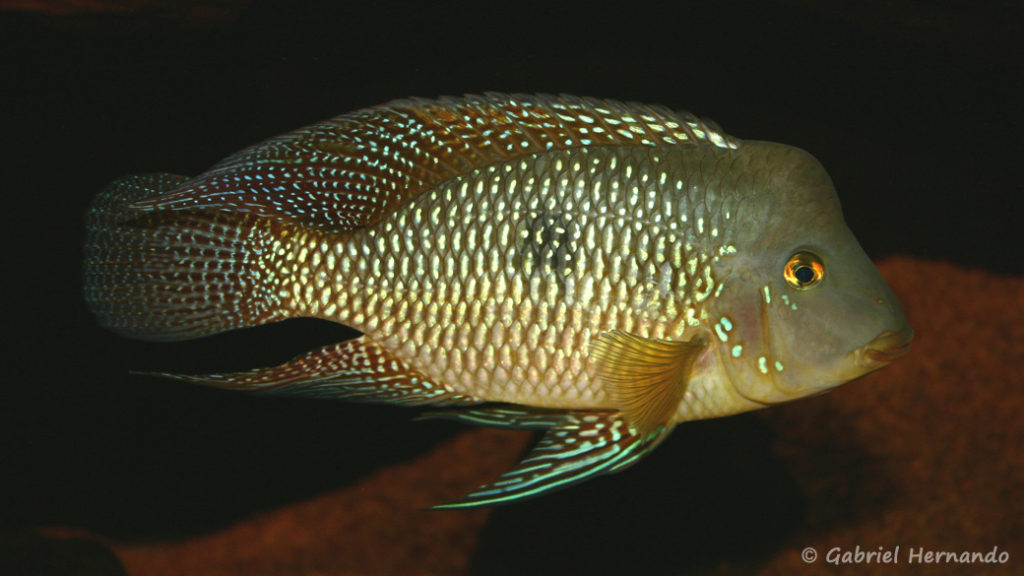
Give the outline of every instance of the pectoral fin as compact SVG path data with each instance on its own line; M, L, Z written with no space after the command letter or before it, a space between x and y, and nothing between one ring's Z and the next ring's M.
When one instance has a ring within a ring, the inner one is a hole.
M647 436L642 436L628 425L617 411L569 411L547 410L515 406L493 406L427 414L424 418L441 418L488 426L521 429L548 429L539 442L521 462L495 480L477 488L461 499L434 507L438 509L458 509L491 506L529 498L572 485L598 475L616 472L626 468L651 451L668 434L669 429L661 426Z
M226 389L372 402L412 405L445 405L478 403L477 399L459 393L448 386L433 382L425 375L393 355L390 350L364 335L354 339L317 349L299 356L281 365L242 372L192 375L165 373L148 373L153 375Z
M684 342L645 338L617 330L601 333L592 345L591 352L597 363L598 378L609 395L614 406L620 410L628 423L643 437L663 426L667 425L685 394L694 363L706 347L706 341L700 338Z

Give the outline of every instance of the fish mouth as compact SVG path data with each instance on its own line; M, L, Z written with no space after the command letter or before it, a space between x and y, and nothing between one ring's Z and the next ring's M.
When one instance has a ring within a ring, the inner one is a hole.
M887 364L909 352L910 343L914 336L914 331L908 326L904 325L901 329L895 331L891 330L884 331L879 334L867 344L858 350L862 365L877 367Z

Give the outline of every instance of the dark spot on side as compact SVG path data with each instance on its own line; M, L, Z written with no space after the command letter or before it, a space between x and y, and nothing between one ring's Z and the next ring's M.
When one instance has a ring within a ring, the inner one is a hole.
M531 213L517 228L513 261L517 268L528 274L539 274L560 282L571 273L577 257L578 243L581 233L579 226L566 214L559 212Z

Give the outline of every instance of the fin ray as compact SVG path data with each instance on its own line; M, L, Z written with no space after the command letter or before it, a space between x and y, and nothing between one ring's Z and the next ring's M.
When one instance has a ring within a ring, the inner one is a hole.
M553 150L597 146L706 145L735 148L739 142L692 114L639 104L570 96L487 93L454 98L400 100L353 112L276 137L229 156L210 170L154 198L141 199L132 206L143 211L213 209L254 215L338 231L370 225L425 190L481 167Z
M693 364L706 347L705 340L698 338L684 342L644 338L618 330L613 330L603 333L593 342L591 352L598 366L597 373L602 385L607 391L615 407L621 410L626 420L643 436L669 423L685 394Z
M148 373L157 376L226 389L319 398L341 399L360 402L374 402L409 405L445 405L478 403L477 399L457 392L449 386L433 382L430 378L396 357L386 348L364 335L356 338L310 351L280 365L241 372L191 375L164 373Z
M157 197L186 179L182 175L148 174L123 178L112 183L97 196L88 214L83 275L85 299L101 324L127 336L151 340L175 340L193 338L227 330L283 319L286 315L274 307L274 296L262 293L257 257L271 240L273 223L244 215L224 213L190 213L173 215L143 214L130 206L141 199Z
M595 476L619 471L628 467L652 450L670 431L665 427L660 427L647 436L642 436L627 424L617 411L554 411L512 406L497 406L431 414L425 417L450 419L477 424L494 422L505 428L536 429L557 420L525 458L498 478L473 490L463 498L434 507L438 509L459 509L492 506L535 497L579 483Z

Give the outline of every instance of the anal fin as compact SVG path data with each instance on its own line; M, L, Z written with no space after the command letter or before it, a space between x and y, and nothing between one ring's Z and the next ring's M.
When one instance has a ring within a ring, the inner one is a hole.
M460 499L440 505L435 509L461 509L492 506L530 498L573 485L595 476L623 470L651 451L670 431L662 426L643 437L627 424L618 411L570 411L546 410L514 406L492 406L427 414L423 417L449 419L479 425L519 429L548 429L539 442L522 461L493 481L479 487Z
M227 389L310 397L410 405L445 405L478 403L477 399L457 392L451 387L434 382L425 375L396 357L385 347L364 335L354 339L323 347L303 354L281 365L241 372L190 375L166 373L147 373L187 382Z

